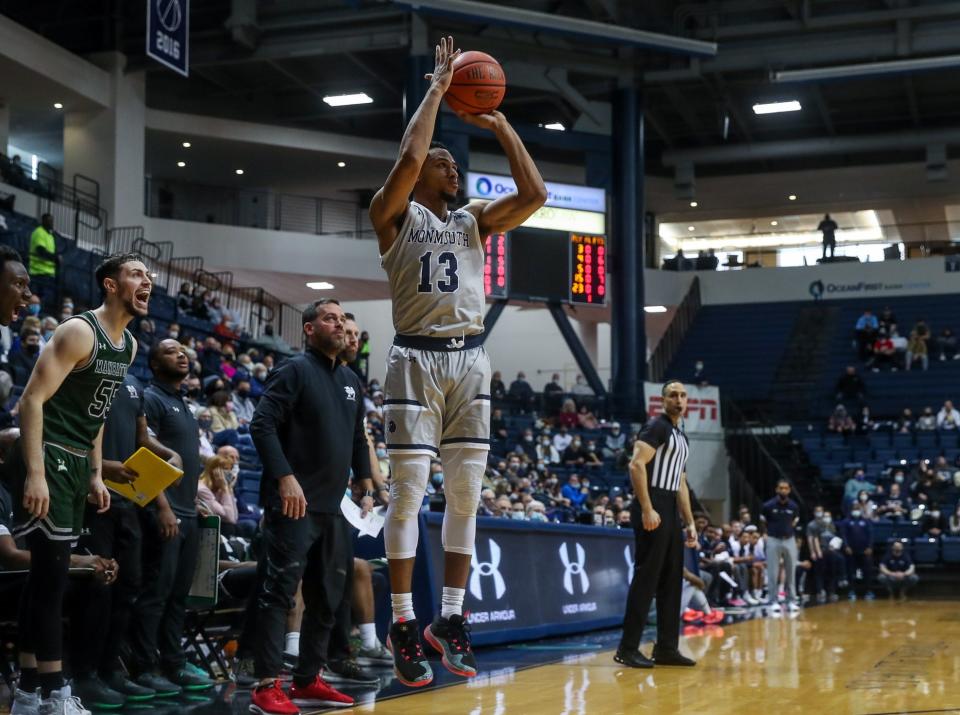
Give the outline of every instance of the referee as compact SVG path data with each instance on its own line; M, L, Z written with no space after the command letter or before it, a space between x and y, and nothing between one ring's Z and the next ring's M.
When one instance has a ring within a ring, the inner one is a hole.
M336 299L314 301L303 311L302 322L307 344L304 352L285 361L270 376L251 424L251 435L265 467L260 499L266 508L263 530L264 552L259 562L255 617L243 639L253 645L257 685L252 695L250 710L261 715L297 715L299 707L351 707L355 700L329 686L319 675L328 658L328 647L337 609L351 585L353 564L349 527L340 510L351 468L367 492L360 502L365 511L373 507L370 458L363 423L363 396L359 378L337 359L345 344L345 315ZM285 621L301 579L304 604L298 662L288 694L280 688Z
M686 481L686 463L689 452L689 443L679 424L687 409L687 393L682 383L670 380L662 387L663 413L648 422L638 436L629 468L635 497L630 507L636 542L634 574L629 591L621 642L614 657L615 662L631 667L650 668L656 665L692 666L696 663L678 651L682 582L683 552L678 507L682 510L686 529L686 546L697 547L697 539ZM657 641L650 659L639 651L640 640L654 596L657 602Z

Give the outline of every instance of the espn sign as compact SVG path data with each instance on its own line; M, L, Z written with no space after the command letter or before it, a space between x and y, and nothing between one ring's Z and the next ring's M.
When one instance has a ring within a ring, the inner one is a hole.
M688 433L721 432L720 405L719 389L714 386L701 387L686 385L688 396L687 411L684 416L684 431ZM645 382L646 411L649 418L658 417L663 411L663 398L660 393L662 385L658 383Z

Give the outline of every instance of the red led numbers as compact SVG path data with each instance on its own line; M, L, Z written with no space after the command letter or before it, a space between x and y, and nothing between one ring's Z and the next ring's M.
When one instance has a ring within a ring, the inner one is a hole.
M604 236L570 234L571 248L571 269L570 300L574 303L604 305L606 290L606 242Z

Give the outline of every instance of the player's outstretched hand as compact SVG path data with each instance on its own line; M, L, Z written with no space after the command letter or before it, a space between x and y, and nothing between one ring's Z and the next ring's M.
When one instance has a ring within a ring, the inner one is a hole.
M425 75L425 79L437 86L445 93L449 87L452 81L453 72L452 67L453 62L461 53L460 49L454 50L454 42L452 36L441 37L440 42L435 49L435 68L433 72Z
M505 116L497 110L490 111L492 112L481 114L470 114L463 112L457 112L457 116L465 123L484 129L495 131L501 124L506 122Z
M305 517L307 503L304 494L300 485L294 476L291 474L280 478L279 483L279 492L282 502L282 514L292 519L299 519Z
M25 483L23 499L23 506L33 517L42 518L47 516L49 509L50 499L48 486L46 482L45 477L42 475L38 477L28 477Z

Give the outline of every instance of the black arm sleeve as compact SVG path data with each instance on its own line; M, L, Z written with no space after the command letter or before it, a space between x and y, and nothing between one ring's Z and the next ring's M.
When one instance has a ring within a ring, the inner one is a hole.
M364 404L361 397L357 402L357 411L354 433L352 463L352 467L355 478L362 479L372 478L372 472L364 421ZM358 385L356 391L357 396L362 395Z
M284 453L279 433L281 425L286 422L296 403L301 380L295 363L287 362L275 370L269 377L250 426L250 433L264 466L265 473L274 479L291 474L293 470Z
M665 443L669 438L671 430L667 426L664 420L657 417L647 423L638 435L638 439L656 449Z

